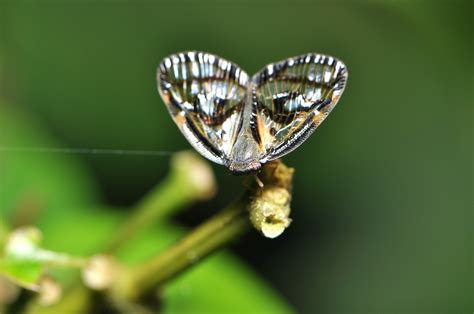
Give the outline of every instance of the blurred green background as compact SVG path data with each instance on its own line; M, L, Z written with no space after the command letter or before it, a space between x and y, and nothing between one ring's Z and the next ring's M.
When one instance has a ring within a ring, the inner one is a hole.
M279 238L270 241L253 232L231 248L297 311L305 313L469 313L473 311L473 236L472 194L473 6L472 1L223 1L41 1L2 1L0 7L0 112L13 111L28 116L28 126L39 124L64 147L179 151L190 147L171 120L156 90L155 71L160 60L169 54L185 50L209 51L237 63L251 74L268 63L307 52L319 52L336 56L345 62L349 71L348 85L339 105L308 141L283 160L296 169L291 227ZM96 186L88 187L109 207L125 207L134 203L164 177L168 168L168 157L144 156L81 155L76 157L75 177L61 179L79 182L84 173L91 172ZM194 226L232 199L240 187L241 178L232 176L224 167L214 166L219 182L219 194L215 199L183 213L175 219L178 225ZM50 154L31 154L25 163L51 162L56 157ZM1 121L0 132L17 134L18 123ZM97 223L92 210L84 221L75 221L83 229ZM9 175L29 177L28 169L22 168ZM1 145L22 146L14 137ZM13 188L4 181L2 195ZM215 289L204 285L203 289L214 295ZM57 169L43 175L53 176L62 171ZM7 212L10 203L4 200L2 210ZM62 215L59 210L49 215L55 219ZM69 199L71 212L77 201ZM33 139L29 146L39 146Z

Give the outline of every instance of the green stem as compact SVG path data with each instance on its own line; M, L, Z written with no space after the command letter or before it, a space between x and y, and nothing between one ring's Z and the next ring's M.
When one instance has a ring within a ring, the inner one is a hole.
M112 292L112 297L133 301L137 301L141 296L145 295L152 289L162 284L169 279L181 272L239 236L250 228L247 210L248 199L247 194L238 201L222 211L195 229L174 245L161 254L123 275L122 280L119 279L116 286Z
M291 199L291 185L293 174L293 169L287 167L278 160L267 164L258 175L257 185L253 177L249 177L246 184L247 190L241 198L196 228L179 241L163 252L131 269L121 268L114 282L106 292L107 296L118 309L124 312L147 310L140 302L157 288L169 280L238 237L250 228L249 211L252 223L258 230L268 237L278 236L289 224L289 203ZM157 191L153 193L137 206L138 210L134 217L126 222L124 227L111 243L110 248L116 249L131 237L141 228L150 225L158 216L168 214L175 208L210 195L212 184L208 184L208 188L203 189L205 173L194 164L181 161L174 165L188 165L187 168L176 168L167 180L158 187ZM73 290L82 298L80 303L75 305L77 310L85 310L92 300L90 290Z
M261 184L256 184L254 179L247 182L248 189L238 201L232 204L189 233L177 243L148 261L136 266L132 269L124 269L109 292L112 299L136 304L142 298L150 294L153 290L181 272L194 265L199 261L233 240L249 229L251 225L250 220L255 227L266 236L272 238L277 236L283 232L289 224L289 220L292 180L294 169L286 167L281 161L274 161L266 165L262 170L257 180Z
M200 158L193 153L189 152L181 152L172 157L170 172L166 178L156 187L140 202L136 206L131 216L115 234L107 246L105 251L112 253L116 251L139 231L179 210L186 207L195 202L201 200L207 200L215 194L216 186L215 179L209 166Z
M147 196L138 204L133 214L115 234L107 247L106 251L110 252L114 252L135 235L138 231L152 223L167 216L171 213L185 207L193 200L183 194L180 187L180 180L177 180L174 176L170 176L162 182Z

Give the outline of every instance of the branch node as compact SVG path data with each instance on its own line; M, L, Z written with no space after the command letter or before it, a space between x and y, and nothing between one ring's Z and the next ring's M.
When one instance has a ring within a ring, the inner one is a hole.
M248 208L250 213L250 220L253 226L266 237L271 238L275 238L282 234L286 228L290 225L291 221L289 217L290 213L290 208L292 184L294 169L286 166L281 161L277 160L267 164L259 175L259 179L263 184L256 183L252 187L251 194L252 192L251 201Z

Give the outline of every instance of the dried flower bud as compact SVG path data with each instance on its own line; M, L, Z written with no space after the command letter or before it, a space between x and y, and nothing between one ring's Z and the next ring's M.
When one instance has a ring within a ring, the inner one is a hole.
M22 227L12 231L8 238L5 248L6 254L17 257L21 258L25 257L29 257L38 249L38 245L41 241L42 237L40 230L34 227L29 226L27 227Z
M290 225L291 221L289 217L290 213L291 192L294 169L288 167L278 160L265 165L257 179L262 181L256 186L254 186L255 190L252 201L249 206L250 215L250 219L254 227L264 235L269 238L274 238L280 235Z
M45 275L40 279L39 284L39 288L38 303L44 306L49 306L59 301L61 297L62 293L62 288L56 280L49 276Z
M97 255L90 258L90 259L85 267L82 272L82 277L85 285L92 289L97 290L103 290L109 288L114 281L116 277L118 271L118 267L117 263L113 257L109 255Z
M263 233L263 235L269 238L274 238L280 235L289 225L291 221L289 217L290 211L290 205L291 195L286 189L278 187L263 188L260 194L250 203L250 219L255 228Z
M217 190L217 184L211 167L201 158L193 152L185 151L176 154L172 160L172 171L178 175L184 181L183 185L188 191L192 191L196 199L205 200L212 198L215 194Z

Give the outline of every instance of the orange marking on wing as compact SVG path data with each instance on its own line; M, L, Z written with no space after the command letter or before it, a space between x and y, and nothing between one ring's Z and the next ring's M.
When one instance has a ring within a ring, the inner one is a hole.
M162 94L161 92L161 96L165 104L169 104L170 102L170 97L168 92L165 93L164 91Z
M180 111L179 113L174 116L176 123L180 126L182 126L185 122L186 121L185 116L183 111Z
M314 115L313 120L316 124L319 124L324 120L325 116L323 111L320 111Z
M261 141L259 145L261 149L265 149L267 145L272 143L274 139L274 136L270 133L270 129L265 126L263 122L262 124L261 117L257 115L257 121L258 131Z

